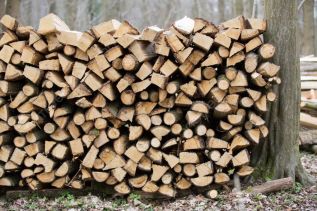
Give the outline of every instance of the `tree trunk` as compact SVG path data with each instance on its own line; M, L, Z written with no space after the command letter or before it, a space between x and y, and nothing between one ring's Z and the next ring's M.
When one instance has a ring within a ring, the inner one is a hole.
M76 13L76 17L75 24L74 28L77 30L84 31L89 29L91 17L89 9L90 9L90 4L91 4L89 0L83 0L79 2L78 3ZM107 11L106 8L102 8L103 13L107 13L104 11ZM81 15L84 14L86 15ZM101 20L104 21L106 20Z
M315 39L314 44L315 42L314 47L315 57L317 54L317 4L315 4L314 7L314 18L315 16L314 20L314 24L315 22L314 27L315 32L314 41Z
M56 1L48 1L48 7L49 13L55 13L56 15Z
M0 0L0 17L2 17L5 13L6 5L6 1L4 0ZM2 32L2 29L0 29L0 32Z
M66 17L66 23L70 28L70 29L74 30L78 30L79 29L75 28L76 24L76 14L77 6L79 2L76 1L78 0L68 0L66 3L67 14Z
M298 39L297 41L299 48L297 49L299 52L299 56L302 52L303 42L305 40L301 39L303 38L303 9L301 9L296 12L298 12L297 17L297 35ZM297 6L299 6L300 2L298 0L297 2Z
M66 21L66 1L58 0L53 1L55 2L55 8L54 13L58 16L63 20Z
M12 16L12 17L19 18L20 8L20 0L9 0L11 1L7 1L6 8L6 14L8 14Z
M303 6L303 16L304 24L303 37L303 41L302 54L305 55L309 55L314 54L314 45L311 44L314 43L314 0L306 0Z
M117 1L105 0L101 2L101 11L108 11L106 12L101 12L100 17L100 21L106 21L112 19L119 19L120 17L119 18L120 5L120 1Z
M258 18L263 18L264 16L264 0L256 0L256 8L255 17Z
M271 0L265 0L265 15L269 24L268 29L264 36L266 41L277 46L277 50L273 62L281 66L280 76L283 82L277 91L279 101L271 105L270 111L267 116L267 120L270 132L269 139L265 141L254 149L253 163L257 166L259 175L274 179L287 177L291 177L304 184L309 184L311 181L304 171L299 158L299 151L298 138L299 134L300 92L300 76L299 63L296 39L297 19L296 21L297 13L296 1L280 0L281 1Z
M6 4L5 6L5 0L0 0L0 14L1 18L5 13Z
M222 23L225 19L225 13L224 15L225 11L225 1L220 0L219 2L218 0L218 7L219 19L219 23Z
M253 8L253 4L255 4L254 0L244 0L244 16L250 18L252 15Z
M235 0L235 6L234 4L235 8L235 16L243 15L243 0Z
M37 0L33 0L29 2L27 2L29 6L26 6L30 8L30 13L27 13L28 16L30 16L30 21L25 23L26 25L30 25L36 28L38 27L40 18L41 18L46 15L49 11L49 6L47 1ZM22 3L21 8L25 9L23 4L27 4L23 1L20 2Z

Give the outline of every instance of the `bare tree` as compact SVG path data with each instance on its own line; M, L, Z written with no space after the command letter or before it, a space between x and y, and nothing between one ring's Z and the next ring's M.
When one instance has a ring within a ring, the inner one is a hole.
M56 1L54 0L49 0L47 1L48 5L49 13L56 13L56 9L57 11L56 6Z
M5 14L6 2L5 0L0 0L0 17L1 17Z
M6 2L5 0L0 0L0 17L1 17L5 14ZM2 31L1 27L0 29L0 33Z
M25 24L31 25L36 28L38 26L40 18L48 14L49 10L49 5L47 0L32 0L27 3L30 4L26 6L28 6L28 14L25 14L30 16L30 18L28 18L28 22ZM22 2L23 5L24 3L24 1L20 1ZM21 10L23 10L23 7L21 7Z
M264 0L254 0L256 3L255 16L253 17L262 18L264 17Z
M234 12L235 16L243 15L243 0L235 0L234 7L235 5L235 14Z
M106 21L112 19L119 19L120 17L120 1L104 0L101 3L101 9L100 20L102 21Z
M218 9L219 17L219 21L222 22L225 20L225 2L222 0L218 0Z
M90 28L91 15L90 10L91 9L89 0L80 0L82 1L78 2L77 9L75 12L76 12L75 17L74 29L84 31ZM83 15L84 14L86 15Z
M302 51L301 51L303 55L307 55L314 54L314 45L311 44L314 43L314 0L306 0L304 3L302 9L303 7L303 40Z
M126 1L122 1L120 0L120 15L121 15L120 19L123 20L127 20L133 25L139 29L143 27L144 25L146 13L152 12L151 11L151 9L149 8L145 11L142 10L143 0Z
M244 0L243 5L244 3L244 13L243 11L244 16L249 17L253 16L252 15L254 0Z
M40 12L40 5L38 1L39 0L32 0L34 1L30 1L31 7L31 11L30 15L31 15L30 21L32 22L28 23L29 24L33 26L33 27L37 27L37 24L36 24L39 19L40 17L41 19Z
M98 11L102 11L103 13L107 13L107 12L112 9L108 8L105 11L104 8L100 6L99 2L96 2L96 0L91 0L93 1L89 1L89 7L90 23L88 24L93 25L95 25L101 22L99 22L101 15L102 14Z
M7 0L6 5L6 14L8 14L14 17L19 18L20 10L20 0Z
M256 147L254 152L252 158L261 176L266 176L272 178L292 177L295 181L295 178L304 184L308 184L311 182L300 162L298 141L299 135L299 117L300 109L299 105L300 99L300 76L299 63L296 39L297 21L297 8L296 1L280 0L265 0L265 16L270 24L268 24L268 29L264 36L266 41L277 46L277 51L272 62L281 66L280 76L283 82L276 91L278 95L278 102L271 105L270 111L267 116L267 120L270 132L269 140L263 141L261 145Z
M314 55L317 56L317 4L315 4L314 7L314 33L315 31L314 36L315 34L314 39L315 39L314 42Z
M55 9L54 13L60 17L62 19L67 22L67 18L68 14L66 4L67 1L61 0L51 0L55 2Z
M78 30L79 29L75 28L76 24L76 13L78 4L79 4L83 3L81 1L73 0L68 0L66 1L65 2L65 6L67 11L66 14L65 19L64 19L67 24L70 28L70 29L74 30ZM84 16L87 14L82 14L82 16ZM84 17L80 17L82 18Z
M122 13L124 12L120 10L120 8L121 0L112 1L110 0L101 0L103 1L97 0L88 0L89 7L88 12L90 21L90 25L95 25L107 20L114 19L120 19Z

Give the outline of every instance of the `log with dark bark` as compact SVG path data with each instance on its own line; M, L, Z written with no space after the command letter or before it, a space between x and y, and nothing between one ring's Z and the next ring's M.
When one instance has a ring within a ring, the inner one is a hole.
M254 186L251 188L251 192L255 194L261 193L264 194L278 191L292 188L294 184L294 182L292 178L290 177L286 177L288 178L284 178L270 181L264 183L260 185Z

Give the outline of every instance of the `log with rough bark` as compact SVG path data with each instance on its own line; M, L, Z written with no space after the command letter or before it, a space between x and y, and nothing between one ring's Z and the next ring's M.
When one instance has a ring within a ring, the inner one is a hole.
M251 188L251 192L255 194L261 193L264 194L278 191L292 188L294 184L294 182L292 178L290 177L286 177L288 178L284 178L270 181L264 183L260 185L255 186Z
M4 30L0 40L0 186L24 185L33 190L49 187L83 189L91 180L112 186L120 194L128 194L136 188L148 193L158 193L170 197L176 196L177 192L194 187L206 187L213 183L224 185L230 181L232 168L240 177L250 175L253 171L250 162L250 147L261 142L269 134L263 116L276 97L271 86L280 83L279 66L270 62L277 48L263 39L261 34L266 30L266 20L248 19L241 16L217 25L199 18L193 19L186 17L177 21L167 29L151 26L140 32L126 21L111 20L99 24L84 32L71 31L67 25L53 13L42 18L38 30L29 28L22 35L18 30L22 25L14 18L7 15L0 20ZM217 197L217 191L211 189L206 195L211 198Z

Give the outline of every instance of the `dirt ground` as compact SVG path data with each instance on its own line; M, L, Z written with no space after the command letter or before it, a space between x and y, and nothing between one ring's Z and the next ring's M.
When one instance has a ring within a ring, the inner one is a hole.
M267 195L259 194L253 195L246 192L234 193L226 191L221 191L217 199L214 200L208 199L201 195L190 195L186 197L179 198L172 200L148 200L142 199L140 195L135 194L131 194L126 198L119 197L115 198L107 198L91 195L76 197L66 192L57 198L38 197L37 195L31 195L27 197L14 200L9 200L4 197L0 198L0 210L70 210L68 211L82 210L149 210L236 210L317 210L317 185L303 188L298 182L292 189ZM317 180L317 155L311 154L303 151L301 159L306 170Z

